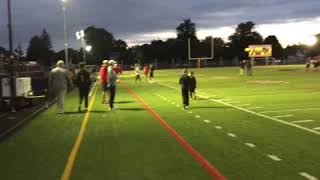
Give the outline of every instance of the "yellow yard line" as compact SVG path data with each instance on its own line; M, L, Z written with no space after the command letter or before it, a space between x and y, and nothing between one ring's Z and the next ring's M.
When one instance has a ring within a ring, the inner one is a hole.
M94 87L95 88L94 91L93 96L91 99L88 111L85 115L78 135L74 145L70 154L68 158L68 160L63 173L61 177L61 180L69 180L71 176L75 160L76 160L78 152L80 148L81 143L83 139L85 131L87 127L88 122L90 115L90 111L91 111L95 100L96 94L96 92L98 88Z

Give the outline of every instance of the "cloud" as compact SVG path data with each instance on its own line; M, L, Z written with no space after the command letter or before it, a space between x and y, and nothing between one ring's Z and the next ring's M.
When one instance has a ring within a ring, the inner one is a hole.
M320 0L309 0L305 1L295 0L227 0L200 0L196 1L192 0L111 0L68 0L68 26L69 40L72 47L78 47L79 43L75 40L74 33L81 28L93 25L99 27L103 27L114 34L116 38L120 38L130 41L129 43L139 43L149 41L156 34L169 32L174 33L177 26L185 18L191 18L197 25L198 29L207 31L223 27L233 27L242 22L251 20L258 24L285 23L291 20L302 21L306 19L311 19L319 16ZM26 48L29 40L33 35L40 34L43 28L46 28L51 35L53 44L55 49L59 50L63 48L63 19L60 0L31 0L25 1L22 0L18 1L12 1L13 18L14 26L14 36L15 44L20 43ZM0 46L7 46L6 11L6 1L0 1L0 16L2 19L0 22ZM150 34L147 36L140 36L144 34ZM172 33L167 36L172 38Z

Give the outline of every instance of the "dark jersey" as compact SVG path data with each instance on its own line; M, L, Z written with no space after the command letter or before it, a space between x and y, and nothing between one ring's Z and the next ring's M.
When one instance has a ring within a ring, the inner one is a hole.
M89 88L91 84L90 75L87 71L82 69L77 75L76 78L76 82L79 88Z
M180 84L182 89L189 89L190 85L190 78L187 74L183 74L180 78L179 83Z
M189 88L191 89L195 89L196 87L196 80L195 76L190 76L189 79L190 79L190 83Z
M240 62L240 68L243 69L245 68L245 62Z

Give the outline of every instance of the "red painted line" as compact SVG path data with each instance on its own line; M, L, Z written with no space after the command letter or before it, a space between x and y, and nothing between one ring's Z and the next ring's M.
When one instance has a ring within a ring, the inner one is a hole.
M156 112L149 106L144 102L142 98L141 98L132 90L126 84L122 84L129 92L132 96L133 96L143 105L145 109L149 111L165 129L179 142L190 155L194 157L203 168L208 172L209 172L212 177L217 180L226 180L226 179L210 162L206 159L196 150L177 132Z

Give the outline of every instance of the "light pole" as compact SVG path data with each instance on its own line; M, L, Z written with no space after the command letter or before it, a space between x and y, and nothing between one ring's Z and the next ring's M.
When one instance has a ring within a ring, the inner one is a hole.
M85 51L86 51L85 47L86 49L85 44L84 37L85 35L84 30L80 30L82 31L77 31L76 34L77 39L80 40L81 40L81 47L83 51L83 60L86 65L86 56Z
M11 0L9 0L7 1L8 15L8 28L9 38L9 42L10 58L9 56L10 62L10 79L11 95L11 99L10 104L11 108L11 112L15 112L14 105L14 99L16 95L16 83L15 85L16 77L15 60L13 54L13 46L12 29L12 24L11 7Z
M68 40L67 25L67 18L66 11L67 9L66 4L67 0L61 0L62 2L62 7L64 18L64 39L65 55L65 60L66 68L69 69L68 51Z

